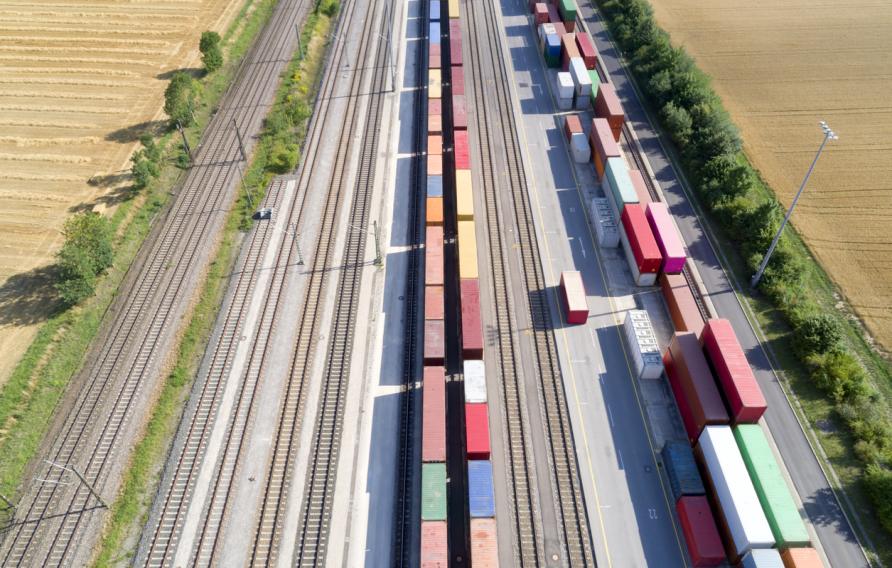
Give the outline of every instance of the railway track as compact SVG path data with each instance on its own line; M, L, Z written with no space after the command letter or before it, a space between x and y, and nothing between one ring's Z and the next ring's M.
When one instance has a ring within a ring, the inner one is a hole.
M495 294L497 351L501 368L507 455L508 485L513 513L515 559L519 565L551 565L590 566L595 564L569 421L533 218L511 100L495 4L492 0L464 3L471 30L469 42L471 52L477 126L479 131L493 284ZM538 377L538 404L546 429L545 436L552 494L537 498L553 498L559 553L547 554L543 536L548 529L540 515L543 508L537 501L534 458L529 443L530 421L526 412L532 402L526 399L520 374L531 370L517 368L520 357L512 337L518 325L513 310L523 309L521 305L512 305L508 277L511 254L508 249L509 238L516 239L531 324L534 360ZM503 169L497 156L499 148L504 148L507 170ZM504 235L505 227L516 227L516 235Z
M125 285L132 290L113 307L114 319L102 336L102 346L72 385L84 383L48 457L55 463L77 466L80 473L91 483L101 489L114 463L115 452L132 416L135 403L144 389L154 390L164 357L164 344L174 336L174 318L185 310L184 299L192 294L191 283L202 270L207 259L203 245L212 240L232 199L238 179L239 162L244 158L231 124L235 123L246 138L248 154L272 96L282 65L294 43L292 27L303 4L297 0L285 0L278 6L264 35L251 49L237 75L233 88L226 94L220 108L206 130L203 143L170 211L152 234L157 237L128 275ZM81 543L85 514L98 508L89 505L92 495L84 485L69 485L58 467L41 470L41 481L28 492L24 514L8 530L1 552L4 567L25 564L63 565L70 563L75 544Z

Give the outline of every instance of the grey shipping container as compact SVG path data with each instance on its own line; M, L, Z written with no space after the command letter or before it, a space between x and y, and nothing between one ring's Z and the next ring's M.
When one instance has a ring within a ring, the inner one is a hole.
M685 495L705 495L705 488L696 463L693 452L688 442L684 441L668 441L664 444L661 454L663 464L668 478L674 501Z

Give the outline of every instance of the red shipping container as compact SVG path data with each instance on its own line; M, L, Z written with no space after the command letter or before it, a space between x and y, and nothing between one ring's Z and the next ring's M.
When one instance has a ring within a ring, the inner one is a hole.
M471 170L469 153L468 134L466 130L454 132L455 154L455 169L460 170L464 169Z
M490 440L488 418L488 407L487 403L465 403L465 410L466 429L467 443L467 460L488 460L490 457Z
M462 53L462 43L460 29L457 35L451 36L449 41L450 45L450 64L454 66L460 66L463 64Z
M428 154L427 163L427 175L430 176L443 175L443 164L442 155Z
M427 150L428 154L438 155L442 155L442 135L436 135L430 134L428 137L428 141Z
M595 116L601 118L606 118L614 135L614 140L619 141L620 134L622 125L625 119L623 109L618 97L612 84L603 83L599 86L597 96L595 102Z
M607 159L613 157L621 157L620 150L616 140L613 135L609 124L605 118L593 118L591 130L589 137L592 150L592 156L599 181L602 180L605 172Z
M450 42L456 41L461 42L461 20L458 18L450 18L449 23L449 30Z
M470 526L471 550L471 565L475 568L498 568L499 564L497 542L496 523L495 519L481 518L471 519Z
M596 69L597 58L598 53L591 36L586 32L581 31L576 33L576 41L580 55L583 59L587 69L592 70Z
M657 273L662 263L662 257L658 245L647 220L643 209L640 204L626 204L621 215L622 224L634 256L639 272L643 274L648 273Z
M425 321L424 342L424 365L443 365L445 354L445 325L443 320L430 320Z
M706 496L682 496L676 504L676 508L689 553L694 567L711 567L720 565L726 561L724 547Z
M706 425L727 424L729 419L716 385L696 336L689 332L678 332L673 335L664 357L664 363L668 377L677 401L691 443L696 442L702 430Z
M442 99L428 99L428 115L442 115Z
M533 12L535 25L537 26L543 23L547 23L549 19L548 10L546 3L536 2L533 0L534 4Z
M584 132L579 115L568 115L565 117L564 130L566 140L570 142L573 134L585 133Z
M660 278L660 286L671 317L676 330L692 332L699 338L704 326L704 321L693 294L684 276L680 274L664 274Z
M549 16L549 22L553 24L563 24L558 10L556 6L552 3L548 3L547 8ZM563 35L563 33L560 34Z
M445 311L444 304L444 291L443 286L437 285L429 285L425 287L425 320L443 320Z
M425 256L425 283L428 285L444 285L443 231L443 227L431 226L426 226Z
M447 521L423 521L421 525L421 553L420 560L421 568L448 568L447 530Z
M767 409L767 403L731 325L727 319L710 319L706 324L700 337L700 341L717 378L729 408L733 423L756 423Z
M576 44L575 34L571 33L566 33L561 37L562 63L562 71L569 71L570 59L576 57L580 57L580 54Z
M583 324L587 322L589 311L587 304L584 284L579 271L562 271L560 279L560 285L566 313L566 321L570 324Z
M425 366L423 373L423 390L422 461L427 462L444 462L446 458L446 422L445 369L441 366Z
M453 66L451 69L451 81L452 95L465 95L465 82L464 78L463 67L459 66Z
M475 278L463 278L460 282L461 310L462 320L462 351L464 359L483 359L483 337L480 304L479 280Z
M466 98L464 95L453 95L452 99L453 121L453 125L455 129L466 130L468 125L467 119Z
M652 201L650 193L647 188L646 183L641 172L636 169L630 169L629 174L633 185L639 200L640 205L643 207Z

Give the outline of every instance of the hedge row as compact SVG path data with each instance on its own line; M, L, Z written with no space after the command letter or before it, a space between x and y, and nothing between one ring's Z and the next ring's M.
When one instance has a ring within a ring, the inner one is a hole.
M783 211L776 199L762 197L755 189L757 176L741 152L741 141L737 130L705 75L683 48L673 45L668 34L656 25L650 5L644 0L597 0L613 35L624 53L637 83L651 106L657 110L661 124L678 150L682 167L700 199L752 269L756 269L781 222ZM845 343L838 316L829 314L807 295L806 268L813 259L793 247L789 239L783 236L767 268L759 289L781 310L792 331L796 353L809 371L816 384L834 400L836 410L857 440L855 452L864 465L863 483L883 526L892 533L892 434L885 402L873 388L864 368Z

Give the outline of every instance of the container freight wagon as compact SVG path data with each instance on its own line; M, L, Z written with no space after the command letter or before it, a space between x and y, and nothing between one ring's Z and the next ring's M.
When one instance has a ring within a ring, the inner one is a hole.
M440 0L431 0L429 7L429 17L431 21L441 21L441 4Z
M480 299L479 280L475 278L462 278L460 282L462 350L462 356L466 359L483 359L483 337L480 307Z
M647 312L643 310L629 310L626 314L623 326L624 334L626 341L629 346L634 363L634 367L636 378L645 379L657 379L661 377L663 372L663 364L659 346Z
M420 564L421 568L445 568L448 564L447 529L447 525L445 521L422 521L421 526L421 547Z
M446 457L445 378L445 371L443 366L426 366L423 372L422 440L422 462L445 462Z
M810 538L795 503L761 426L757 424L742 424L734 427L733 432L743 459L779 549L810 546Z
M468 136L467 130L454 130L455 166L456 170L471 170Z
M729 321L725 319L711 319L706 324L701 335L700 340L712 369L714 370L730 412L732 423L756 423L767 408L767 404L750 366Z
M458 95L463 96L465 95L465 87L463 67L459 66L452 66L451 71L451 79L452 95L454 96Z
M692 332L699 338L705 324L702 315L691 290L684 276L664 273L659 278L662 293L670 315L676 330Z
M688 437L692 444L697 441L703 428L709 425L720 425L727 424L729 419L715 383L696 336L689 332L676 332L673 336L663 358L666 373L680 412Z
M490 438L488 418L488 405L484 403L466 403L465 408L465 419L467 443L467 456L468 460L490 460Z
M683 271L686 260L686 253L682 239L669 212L667 204L660 202L652 202L647 205L645 213L647 220L656 239L662 258L661 272L669 274L679 274Z
M443 320L426 320L424 323L424 364L435 366L444 364L445 352L445 326Z
M720 530L724 537L726 550L729 560L736 564L749 550L774 547L775 541L762 509L730 427L726 426L706 426L694 451L704 472L704 480L711 496Z
M722 541L718 531L714 517L706 496L682 496L676 504L676 510L690 557L694 567L714 567L725 563L726 557Z
M450 39L449 37L450 49L450 63L454 66L459 66L463 65L462 54L462 38L460 20L456 19L450 19L449 29Z
M599 246L607 248L616 248L619 244L620 239L618 226L609 202L606 198L593 198L591 202L591 211L592 223L594 224Z
M441 44L432 44L429 48L429 56L428 69L441 69L442 65Z
M442 133L442 104L440 99L428 99L428 132L440 134Z
M483 403L487 402L487 398L485 368L484 361L480 360L469 360L465 359L463 363L464 393L466 403Z
M467 464L468 476L468 494L469 510L471 518L491 518L495 516L495 508L492 476L493 472L491 462L487 460L469 460Z
M662 256L654 236L648 224L643 210L640 205L635 203L624 206L621 216L623 230L620 236L635 283L640 286L651 286L655 284L659 269L662 264Z
M474 211L471 170L456 170L455 175L455 185L456 197L457 217L459 221L472 221L474 217Z
M565 310L566 322L569 324L583 324L587 322L589 312L583 280L579 271L562 271L560 278L560 286L562 299Z
M439 175L434 176L430 175L427 178L427 193L426 197L430 198L433 197L443 198L443 176Z
M620 159L621 155L617 142L613 139L609 124L606 119L600 118L594 118L592 121L591 130L589 136L592 153L592 157L597 175L598 181L602 182L606 171L608 160L614 158Z
M460 17L459 6L459 0L448 0L448 14L450 19L456 19Z
M467 118L467 113L466 96L452 93L452 104L453 126L455 130L467 130L468 125Z
M705 489L690 444L683 441L666 441L661 452L661 458L669 483L670 488L675 502L686 496L705 496Z

